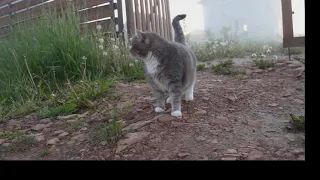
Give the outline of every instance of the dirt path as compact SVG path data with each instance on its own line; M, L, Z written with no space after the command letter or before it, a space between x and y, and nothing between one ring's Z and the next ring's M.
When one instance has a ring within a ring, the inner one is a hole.
M37 143L28 146L28 142L24 142L25 151L1 151L0 159L69 159L136 160L235 160L304 160L305 154L303 139L305 133L291 132L286 129L290 120L290 113L304 115L305 87L304 72L301 76L300 69L289 64L280 63L276 69L271 71L257 71L252 68L244 67L249 75L243 76L218 76L207 70L198 72L195 90L195 101L190 103L183 102L183 119L176 119L168 115L171 107L167 104L167 112L160 114L154 113L153 101L151 90L147 84L141 83L127 84L121 82L115 91L121 95L113 98L107 97L97 101L97 108L81 115L75 115L53 119L38 120L32 115L16 120L12 120L0 125L0 131L19 130L24 133L35 137ZM104 141L98 141L92 138L97 126L108 123L109 119L106 115L107 108L117 107L123 110L118 120L124 123L123 137L113 146L107 148ZM10 146L9 140L0 139L1 147Z

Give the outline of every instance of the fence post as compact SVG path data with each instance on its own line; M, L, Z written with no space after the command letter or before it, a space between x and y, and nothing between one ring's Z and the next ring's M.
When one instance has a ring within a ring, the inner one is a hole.
M133 15L134 17L133 9L133 5L132 0L127 0L125 1L126 7L126 11L127 27L127 31L129 36L132 37L134 36L135 32L134 18Z

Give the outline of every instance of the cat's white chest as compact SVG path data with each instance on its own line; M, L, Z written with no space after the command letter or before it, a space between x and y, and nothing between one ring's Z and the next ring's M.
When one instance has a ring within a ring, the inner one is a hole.
M145 62L148 73L153 75L154 74L156 73L157 69L157 68L159 64L156 58L151 55L153 54L149 53L147 57L148 58Z

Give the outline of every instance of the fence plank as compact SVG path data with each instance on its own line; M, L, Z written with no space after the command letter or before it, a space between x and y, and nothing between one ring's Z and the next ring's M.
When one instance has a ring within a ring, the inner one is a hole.
M160 36L164 37L162 36L164 36L163 33L163 22L161 9L162 3L161 5L160 0L157 0L158 13L159 23Z
M150 15L149 15L151 19L152 30L151 28L150 32L151 31L155 32L156 30L155 20L154 13L153 2L155 1L151 0L150 1L149 5L150 3Z
M126 6L126 10L127 24L128 35L131 37L133 37L135 33L135 28L134 17L133 4L132 0L126 0L125 2Z
M163 28L164 38L167 39L168 39L167 32L167 27L168 29L166 22L166 15L165 11L166 13L165 8L166 10L165 1L163 0L161 0L162 8L162 12L163 18L162 16L163 20Z
M81 23L89 21L91 21L108 17L114 17L114 12L113 5L109 4L109 5L102 6L85 10L79 12L80 16L80 19Z
M145 15L146 17L145 10L145 5L143 1L144 0L140 0L141 15L141 17L142 31L145 32L146 30L146 20L144 19L146 19Z
M145 14L146 18L146 31L150 31L151 27L150 29L150 19L149 6L149 2L148 4L149 0L145 0L145 6L146 10L145 8L146 12Z
M166 10L166 14L168 15L167 18L167 27L169 35L169 40L173 41L171 40L173 40L172 28L171 24L171 20L170 9L169 0L165 0Z
M138 0L134 0L135 6L135 14L136 28L139 30L141 30L141 19L140 21L141 17L140 19L139 5Z
M10 3L16 0L0 0L0 7Z
M0 27L10 24L10 20L11 21L9 16L4 17L0 18Z
M89 29L96 29L96 28L99 24L102 28L101 32L102 31L108 31L112 29L114 29L114 23L112 18L104 20L101 21L98 21L90 23L82 24L80 26L81 31L82 31L87 27Z
M154 0L154 4L153 8L154 10L155 22L156 28L155 32L158 33L160 32L159 27L159 21L157 7L157 0Z

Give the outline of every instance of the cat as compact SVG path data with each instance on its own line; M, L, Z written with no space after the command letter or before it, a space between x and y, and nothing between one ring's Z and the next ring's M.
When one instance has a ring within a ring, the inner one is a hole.
M181 106L181 100L183 95L185 95L185 101L193 101L194 97L193 95L195 82L196 82L196 65L197 59L195 55L185 44L185 39L179 21L185 15L178 15L173 20L175 35L175 41L168 41L156 33L152 32L142 32L137 29L137 35L132 38L131 43L130 54L136 58L142 60L145 65L145 75L146 79L152 88L156 99L156 105L155 112L159 113L165 111L166 96L169 96L166 102L171 103L171 115L175 117L182 117Z

